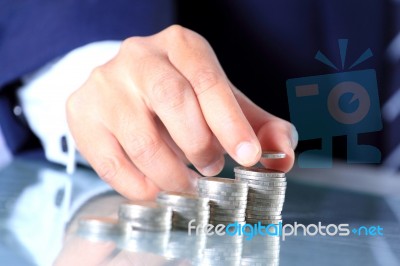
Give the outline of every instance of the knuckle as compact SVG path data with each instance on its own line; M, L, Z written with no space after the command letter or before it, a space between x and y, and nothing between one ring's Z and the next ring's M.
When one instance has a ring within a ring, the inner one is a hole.
M196 94L199 95L207 91L216 87L220 80L219 76L215 71L211 70L200 70L196 75L193 80L193 85L195 88Z
M78 99L77 92L73 92L67 99L66 104L66 110L67 118L70 119L74 119L77 115L80 109L80 104Z
M172 25L165 30L166 35L167 35L169 40L172 40L174 44L179 46L180 47L191 48L205 47L209 47L209 45L207 41L204 37L197 33L191 30L179 25Z
M178 76L165 76L160 79L154 84L152 93L154 97L155 103L160 103L166 106L170 109L175 109L178 107L183 105L185 98L187 83L183 79Z
M93 85L93 83L98 84L103 84L106 82L107 78L107 76L109 76L112 71L111 63L105 63L105 64L95 67L91 72L89 78L90 81Z
M120 48L120 53L124 53L125 51L132 52L132 51L137 52L146 49L146 45L144 43L144 38L142 37L134 36L136 37L131 37L126 39L122 41Z
M116 178L119 176L122 171L123 167L122 162L116 157L112 157L114 158L104 158L100 159L97 163L94 163L94 168L101 179L112 186L115 182Z
M160 139L159 141L156 137L149 134L142 133L144 134L136 134L131 140L129 144L129 155L134 163L138 162L144 165L151 165L152 161L157 159L157 154L161 147Z
M176 24L168 27L165 32L173 37L174 37L178 40L182 40L187 38L191 31L180 25Z

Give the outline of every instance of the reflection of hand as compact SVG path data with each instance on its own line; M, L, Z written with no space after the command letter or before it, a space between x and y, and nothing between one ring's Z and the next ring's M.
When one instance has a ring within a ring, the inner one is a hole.
M282 151L288 154L287 158L273 163L273 167L279 170L287 171L293 166L294 154L290 142L291 128L290 124L263 111L232 86L225 75L211 47L200 35L179 26L172 26L157 34L149 37L134 37L124 41L117 56L107 63L94 70L86 83L69 98L67 108L69 125L79 150L101 177L123 195L129 198L153 198L159 189L177 191L189 189L196 174L187 168L186 163L190 162L204 175L217 175L224 165L224 150L240 164L246 166L254 165L260 160L261 146L265 149Z
M114 259L109 257L112 254L116 247L116 244L112 241L103 242L99 241L95 242L80 237L76 235L70 235L64 243L63 248L57 257L54 263L55 266L62 266L79 265L90 266L107 265L109 260Z

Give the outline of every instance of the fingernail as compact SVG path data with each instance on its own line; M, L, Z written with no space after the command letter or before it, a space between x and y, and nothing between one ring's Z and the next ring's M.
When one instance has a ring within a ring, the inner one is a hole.
M298 143L298 138L299 138L297 130L293 124L291 126L290 140L290 144L293 150L297 147Z
M212 176L216 175L221 172L222 168L223 170L224 162L224 158L222 157L216 161L205 167L201 169L201 173L206 176Z
M257 162L257 157L259 156L260 152L260 148L256 145L252 143L248 142L242 142L237 146L236 150L236 154L241 164L246 165L251 165Z

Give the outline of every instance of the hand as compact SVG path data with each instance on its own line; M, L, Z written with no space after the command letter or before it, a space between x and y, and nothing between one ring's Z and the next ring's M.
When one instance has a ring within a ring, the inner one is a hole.
M293 133L291 124L268 113L255 105L230 83L210 46L204 38L194 32L179 26L172 26L150 37L133 37L124 41L116 57L93 71L86 83L69 97L67 104L67 116L70 129L79 151L88 161L100 177L107 182L118 192L130 199L152 199L159 190L181 191L191 189L198 174L187 167L188 162L192 163L202 175L210 176L218 174L223 168L225 151L241 165L248 166L256 164L260 159L262 149L282 151L288 156L284 159L271 162L266 166L287 172L292 167L294 160L293 149L297 141L291 142Z

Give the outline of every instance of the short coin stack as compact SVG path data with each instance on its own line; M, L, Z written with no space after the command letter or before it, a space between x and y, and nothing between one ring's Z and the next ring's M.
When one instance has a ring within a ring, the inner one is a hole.
M137 229L147 230L152 231L166 231L171 229L172 223L172 209L168 207L159 204L155 202L147 201L132 201L120 205L118 215L121 226L128 230Z
M200 198L209 198L210 210L210 217L209 222L214 225L222 224L225 225L236 222L241 223L245 223L247 200L248 187L247 182L233 179L218 177L204 177L199 179L198 184L198 193Z
M257 223L259 222L264 225L269 224L277 224L283 220L281 214L285 198L286 186L287 185L285 173L283 172L267 169L263 167L246 167L236 166L234 170L236 180L246 182L248 183L248 193L246 213L246 223ZM284 158L286 154L271 152L262 153L264 158L273 159Z
M123 233L122 229L120 226L118 219L107 217L87 216L89 217L82 217L79 221L78 227L77 234L83 237L93 240L112 240L116 237Z
M178 192L171 192L163 191L158 193L156 200L160 205L169 207L173 210L172 221L172 226L175 228L180 228L187 229L188 225L191 220L196 220L193 224L195 226L199 225L204 225L208 224L210 211L209 200L206 198L201 198L196 195L197 194Z

